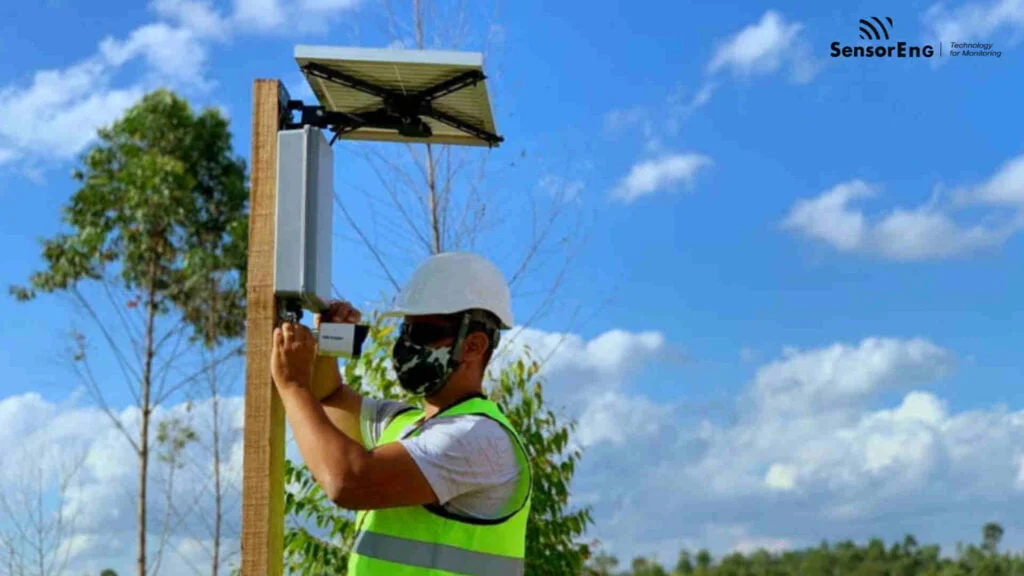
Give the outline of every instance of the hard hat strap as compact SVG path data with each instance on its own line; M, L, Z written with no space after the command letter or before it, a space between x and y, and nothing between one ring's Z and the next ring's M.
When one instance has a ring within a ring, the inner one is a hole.
M459 330L455 340L452 345L452 352L449 363L450 370L453 371L457 368L462 359L462 345L467 334L470 322L470 315L468 312L462 314Z

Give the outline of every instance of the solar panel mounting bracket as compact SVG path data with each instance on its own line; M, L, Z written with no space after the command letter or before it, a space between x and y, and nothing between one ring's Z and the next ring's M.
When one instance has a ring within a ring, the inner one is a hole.
M322 106L307 106L300 100L288 100L287 110L300 112L300 121L286 123L286 129L294 129L309 125L334 132L331 144L342 134L364 127L395 130L401 135L414 138L430 138L432 130L422 117L426 116L484 141L491 147L501 143L504 138L438 109L432 104L436 100L482 81L487 77L479 70L469 70L432 86L410 94L378 86L345 73L316 63L309 63L301 68L308 74L378 98L382 101L382 107L368 112L352 113L328 110Z

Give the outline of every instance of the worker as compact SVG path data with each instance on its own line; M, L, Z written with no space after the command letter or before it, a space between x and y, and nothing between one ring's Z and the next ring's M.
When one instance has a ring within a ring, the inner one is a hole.
M343 383L336 359L317 355L311 330L300 324L287 322L273 331L272 374L302 458L325 495L340 507L357 511L355 537L347 572L350 576L474 574L496 576L523 574L526 526L532 491L531 467L522 440L498 406L482 392L483 377L503 331L513 325L509 287L498 268L478 254L444 253L432 256L417 268L386 316L402 318L390 359L400 388L423 398L423 407L362 396ZM362 314L345 301L335 302L313 321L359 323Z

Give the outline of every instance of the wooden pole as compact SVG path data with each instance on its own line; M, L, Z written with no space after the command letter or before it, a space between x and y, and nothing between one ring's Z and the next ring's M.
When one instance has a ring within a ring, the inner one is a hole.
M254 84L251 165L250 222L248 252L245 415L244 435L242 535L241 550L243 576L279 576L283 573L284 475L285 422L283 407L271 377L272 332L277 318L276 303L273 290L277 161L277 134L281 124L281 101L283 88L279 80L256 80Z

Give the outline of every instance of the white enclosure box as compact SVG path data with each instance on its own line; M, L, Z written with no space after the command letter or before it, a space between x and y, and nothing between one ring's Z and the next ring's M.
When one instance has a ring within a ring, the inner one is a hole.
M331 293L331 272L333 201L333 151L320 129L307 126L301 129L279 131L278 136L277 196L276 217L274 287L276 296L301 301L303 308L319 313L329 300Z

